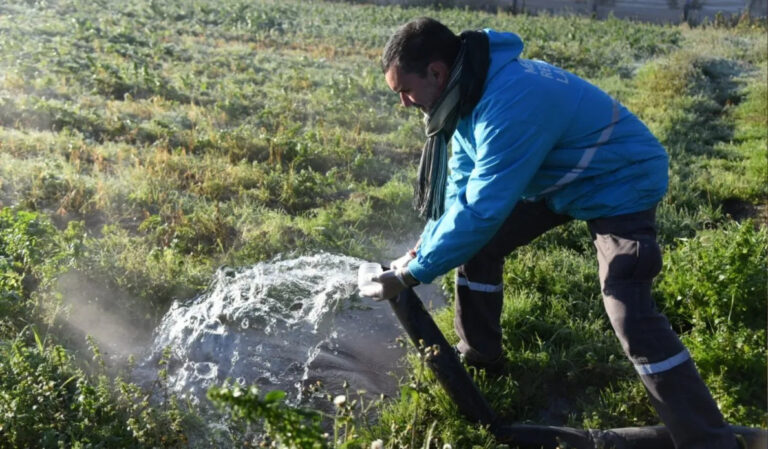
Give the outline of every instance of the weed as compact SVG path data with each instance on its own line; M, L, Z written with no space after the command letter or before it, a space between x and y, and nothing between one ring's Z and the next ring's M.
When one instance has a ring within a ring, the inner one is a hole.
M226 384L220 387L212 387L208 393L210 399L221 406L225 406L229 408L235 418L241 418L251 422L257 422L263 418L268 441L272 440L283 447L294 448L309 448L318 449L328 447L324 433L320 425L322 417L318 412L291 407L284 405L285 392L280 390L274 390L262 396L255 386L245 389L237 385L230 386Z
M768 280L764 268L768 243L768 234L764 228L755 229L753 222L731 224L721 229L701 232L695 238L686 240L675 250L666 254L664 271L656 288L657 294L661 297L665 312L679 331L685 331L699 326L710 331L735 323L749 328L760 329L765 327L764 300L768 294L766 287Z
M82 435L100 435L132 429L134 446L166 444L153 439L159 427L177 418L155 418L149 406L121 408L109 401L142 397L134 386L80 376L56 345L42 337L43 350L29 333L15 343L28 323L52 323L60 304L52 287L61 271L74 268L128 292L159 316L175 296L190 296L204 288L217 265L249 265L280 253L329 250L372 259L386 250L387 242L420 226L410 207L411 186L424 131L415 116L397 105L378 68L379 51L397 25L420 15L438 16L455 31L487 27L518 32L526 43L524 57L544 59L579 74L615 95L648 124L671 153L670 191L657 212L666 266L654 293L689 346L726 417L740 424L760 424L765 389L759 367L764 349L764 276L754 270L764 265L764 223L733 224L734 220L756 216L765 202L765 25L747 18L734 22L722 18L696 29L574 17L533 17L452 9L382 7L287 0L166 2L155 1L7 0L0 8L0 204L16 206L0 212L0 338L4 358L51 372L40 385L24 384L27 368L7 375L29 388L24 394L43 394L49 379L65 390L81 384L88 406L65 402L82 414L71 420L84 433L86 412L103 407L111 412ZM502 416L517 420L599 426L657 423L602 313L592 245L583 223L574 222L551 232L509 257L505 268L504 345L512 374L497 380L476 372L476 379ZM419 400L409 391L384 406L373 434L337 409L340 436L359 434L363 444L378 439L387 447L437 445L494 447L488 430L467 424L427 372L420 375ZM33 426L30 397L18 395L20 430ZM435 317L450 340L455 341L449 310ZM547 412L560 403L567 404L567 416ZM417 355L410 355L412 372L422 369ZM144 308L125 303L125 314ZM126 428L126 409L137 414ZM10 380L1 389L15 398ZM274 395L271 407L282 407Z

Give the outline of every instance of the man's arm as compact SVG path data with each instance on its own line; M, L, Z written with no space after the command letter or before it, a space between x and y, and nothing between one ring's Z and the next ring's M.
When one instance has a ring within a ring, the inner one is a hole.
M470 156L456 133L455 132L451 144L452 154L448 164L450 172L447 182L445 201L445 209L448 209L454 202L460 190L465 188L472 170L474 166L474 162Z
M466 185L472 169L474 162L467 153L460 141L456 139L455 134L451 144L452 154L448 164L450 171L447 182L445 201L445 209L449 208L451 204L455 201L459 191L463 189ZM414 246L410 249L401 257L391 262L389 267L396 268L405 267L410 261L416 257L419 248L424 237L430 235L435 224L435 221L430 219L425 225L420 237Z
M543 129L543 126L518 120L520 115L518 104L499 100L487 102L474 118L473 136L476 146L476 160L464 187L455 192L455 200L446 205L446 212L431 228L429 234L422 235L422 242L416 258L407 264L409 271L418 281L427 282L470 259L495 233L509 214L524 190L559 137L560 131L555 129Z

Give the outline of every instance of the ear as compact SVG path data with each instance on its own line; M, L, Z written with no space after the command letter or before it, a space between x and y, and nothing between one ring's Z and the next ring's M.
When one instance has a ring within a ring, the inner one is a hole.
M427 67L427 75L430 79L434 81L442 88L444 88L448 81L450 71L447 65L443 62L438 60L430 63Z

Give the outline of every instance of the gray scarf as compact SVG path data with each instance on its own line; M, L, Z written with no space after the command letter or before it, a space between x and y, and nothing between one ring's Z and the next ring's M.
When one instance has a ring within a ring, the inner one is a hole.
M450 73L448 82L443 92L436 102L430 114L425 114L424 120L427 139L422 151L418 172L418 181L415 192L414 205L420 216L435 220L443 214L444 208L448 157L447 144L454 132L459 119L469 114L481 98L490 60L488 38L483 31L464 31L460 36L462 43Z

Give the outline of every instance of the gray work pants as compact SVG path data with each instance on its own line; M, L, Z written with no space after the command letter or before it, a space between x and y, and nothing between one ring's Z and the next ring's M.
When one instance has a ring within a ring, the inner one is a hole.
M639 374L653 405L670 432L677 449L735 449L737 443L687 351L663 314L659 313L651 296L652 279L661 271L662 257L656 238L655 209L642 212L590 220L588 224L597 252L604 307L625 353ZM505 256L518 247L526 244L552 228L570 221L571 217L554 213L541 202L520 202L491 241L469 261L457 269L455 316L454 324L460 339L458 348L470 363L489 363L501 355L502 270Z

